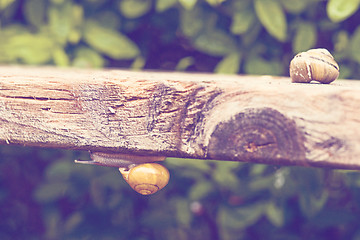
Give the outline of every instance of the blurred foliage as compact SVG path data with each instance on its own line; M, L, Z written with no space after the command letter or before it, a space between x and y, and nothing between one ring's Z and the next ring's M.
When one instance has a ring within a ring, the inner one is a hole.
M218 161L210 161L168 158L164 163L170 169L171 179L167 187L152 196L143 196L135 192L125 182L116 168L86 166L73 164L73 159L88 159L88 153L49 149L25 148L13 146L1 146L0 151L0 239L7 239L226 239L311 239L359 239L360 205L360 177L359 172L297 167L281 167L268 165Z
M360 79L360 17L359 8L360 0L302 0L121 0L114 1L104 0L81 0L77 1L65 0L0 0L0 63L41 64L54 64L60 66L93 67L109 67L141 69L159 69L183 71L200 71L205 72L280 75L288 75L288 63L296 53L312 48L327 48L333 53L340 66L340 78Z
M125 183L116 169L77 165L71 160L79 158L86 159L89 154L82 152L1 146L0 154L0 239L226 239L360 239L360 177L358 172L310 168L269 166L257 164L211 161L168 159L164 164L170 169L171 177L169 185L154 196L142 196L136 193ZM340 65L342 78L360 78L360 25L359 0L253 0L120 0L116 1L100 0L21 0L0 0L0 64L53 64L59 66L94 67L117 67L139 69L158 69L184 71L202 71L224 73L287 75L289 62L296 53L311 48L324 47L331 51Z

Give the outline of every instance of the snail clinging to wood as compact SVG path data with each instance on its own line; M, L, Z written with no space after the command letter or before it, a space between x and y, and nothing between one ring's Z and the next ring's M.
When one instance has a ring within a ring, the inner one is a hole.
M339 67L333 57L328 50L320 48L318 49L311 49L306 52L302 52L298 54L294 57L290 63L290 75L292 82L301 83L308 83L312 81L317 81L321 83L330 83L337 79L339 75Z
M157 161L161 161L165 160L165 157L159 156L143 156L126 154L114 153L94 152L90 152L91 161L83 160L75 160L76 163L89 164L96 165L113 167L117 167L125 180L135 191L143 195L147 195L155 193L166 186L169 180L170 176L169 171L163 166L153 162Z
M144 163L146 164L135 165L128 168L119 168L119 170L126 182L137 192L143 195L147 195L155 193L159 190L166 186L169 180L169 171L163 166L159 164L155 163Z

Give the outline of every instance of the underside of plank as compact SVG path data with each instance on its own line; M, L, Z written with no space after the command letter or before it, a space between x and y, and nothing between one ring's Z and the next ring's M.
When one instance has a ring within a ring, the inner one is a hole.
M290 79L285 77L257 76L229 76L209 74L153 72L136 72L117 70L94 70L62 69L47 67L10 67L2 66L0 70L0 143L97 151L135 154L253 162L275 164L328 167L351 169L360 169L360 83L356 81L338 80L328 85L291 83Z

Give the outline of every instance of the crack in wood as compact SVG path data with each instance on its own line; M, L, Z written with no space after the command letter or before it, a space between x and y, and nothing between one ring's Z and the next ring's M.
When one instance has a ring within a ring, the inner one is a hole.
M27 96L8 96L2 95L1 97L6 99L20 99L27 100L44 101L52 101L50 100L57 101L72 101L75 99L65 98L57 98L43 97Z

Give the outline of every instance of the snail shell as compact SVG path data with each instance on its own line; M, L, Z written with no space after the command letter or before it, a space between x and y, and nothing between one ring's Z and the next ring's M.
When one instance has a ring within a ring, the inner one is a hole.
M170 176L169 171L163 166L159 164L155 163L147 163L133 166L131 166L128 168L118 168L123 177L134 190L139 193L143 195L147 195L155 193L166 186L169 180Z
M302 52L298 54L294 57L290 63L290 75L292 82L301 83L308 83L312 81L312 80L327 84L337 79L339 75L339 67L333 57L328 50L324 49L311 49L306 52Z
M134 190L141 194L146 195L152 194L156 192L166 186L168 182L170 177L169 172L166 168L159 164L152 162L157 161L161 161L165 160L166 156L146 156L117 153L95 152L90 152L91 160L75 160L76 163L96 165L112 167L117 167L123 176L123 177Z

